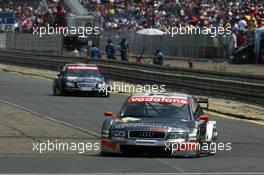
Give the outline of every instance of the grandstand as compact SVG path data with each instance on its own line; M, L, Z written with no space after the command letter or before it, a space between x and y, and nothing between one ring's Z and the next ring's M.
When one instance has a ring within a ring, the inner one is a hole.
M249 52L243 49L247 48L247 50L255 46L255 31L264 25L264 2L256 0L223 0L219 1L207 0L119 0L81 0L77 1L67 0L3 0L0 6L0 11L11 11L15 16L15 26L17 32L33 33L33 27L45 26L49 25L57 27L86 26L90 26L101 25L103 32L110 32L106 36L116 37L114 33L119 32L135 32L144 28L156 28L165 31L167 27L192 26L200 28L225 27L231 26L233 34L227 37L226 45L221 38L215 41L211 41L204 45L210 45L209 43L213 42L217 50L214 48L207 48L208 53L196 54L199 57L209 58L218 57L218 53L224 52L236 58L245 57L244 53L249 53ZM169 48L168 43L165 47L159 46L171 56L175 56L175 52ZM200 52L201 48L195 45L195 48L181 49L185 52L192 49L196 52ZM236 42L229 51L223 50L229 47L232 40ZM183 54L183 57L189 57L194 55ZM251 58L253 54L251 51L249 54ZM99 17L97 18L95 14L99 14Z
M112 1L104 0L100 1L90 0L79 0L89 11L97 11L101 13L103 21L103 27L107 29L124 30L136 30L142 28L146 28L153 27L162 29L169 25L177 26L182 25L190 25L202 27L221 26L231 25L236 27L239 23L239 21L245 18L247 19L248 27L251 29L264 25L264 6L262 1L252 0L245 0L240 3L236 0L206 1L196 0L183 0L179 1L175 0L158 0L152 1L147 0L139 1L135 0L121 1Z
M256 49L254 50L255 45L260 45L255 42L255 37L260 35L255 34L256 29L264 26L264 2L256 0L245 0L241 1L237 0L223 0L219 1L199 0L162 0L156 1L144 0L140 1L136 0L121 1L117 0L103 0L99 1L93 0L79 0L89 11L95 11L100 12L102 19L102 26L105 31L136 31L145 28L157 28L164 31L169 26L175 27L184 26L192 26L201 28L222 27L230 27L235 35L230 35L231 37L228 42L232 40L236 42L229 51L223 51L234 57L233 62L244 63L255 63L256 61L251 59L255 56ZM259 41L263 41L261 38Z
M79 0L83 7L79 5L76 1L63 0L59 1L49 0L6 0L1 5L2 9L8 8L17 11L17 7L22 7L26 5L34 10L39 7L40 2L47 2L51 14L58 10L54 7L59 5L63 12L71 12L78 16L82 15L86 15L90 12L99 12L102 18L102 27L106 30L110 30L135 31L144 28L154 27L163 30L168 26L187 26L210 27L217 27L230 25L235 28L239 28L246 24L248 30L254 30L259 27L264 26L264 2L253 0L245 0L240 3L236 0L209 1L205 0L183 0L179 1L175 0L153 0L155 1L145 0L141 1L135 0L122 1L116 0L103 0L99 1L95 0ZM84 6L87 10L83 10ZM33 15L39 15L38 13Z

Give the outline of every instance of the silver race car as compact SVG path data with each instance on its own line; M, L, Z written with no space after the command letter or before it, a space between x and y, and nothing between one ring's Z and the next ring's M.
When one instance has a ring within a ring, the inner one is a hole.
M93 64L66 64L62 69L55 79L54 79L52 88L54 96L55 95L63 95L69 93L86 93L99 95L109 97L111 89L109 80L106 78L100 70L98 66Z
M200 103L206 103L208 108L208 99L197 99L190 95L174 93L161 93L163 94L151 93L148 94L144 93L142 94L136 94L127 98L120 111L115 117L112 112L105 112L105 116L107 116L103 124L101 135L101 151L102 155L121 154L143 155L148 154L162 154L176 156L196 157L202 155L212 154L211 149L211 145L217 140L216 121L209 121L208 116L204 115Z

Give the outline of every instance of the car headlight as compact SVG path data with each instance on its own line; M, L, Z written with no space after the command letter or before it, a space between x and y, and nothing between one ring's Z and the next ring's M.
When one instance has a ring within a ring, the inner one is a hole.
M74 87L76 85L72 82L66 82L66 86L69 87Z
M109 136L109 130L102 130L101 135L101 137L105 137L108 138Z
M74 77L68 76L64 78L68 81L73 81L77 79L77 77Z
M188 137L188 133L186 132L173 132L169 134L168 139L187 139Z
M190 128L188 137L189 141L196 141L197 139L197 133L198 135L197 131L198 132L197 128Z
M110 135L111 135L112 138L125 138L126 136L126 131L114 130L112 130Z

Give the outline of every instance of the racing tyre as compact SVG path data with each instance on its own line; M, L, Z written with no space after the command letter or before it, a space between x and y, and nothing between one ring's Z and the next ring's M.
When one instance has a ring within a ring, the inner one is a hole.
M196 151L196 155L193 157L200 158L198 157L211 156L215 154L211 149L210 150L212 142L204 142L199 144L202 146L199 148L204 147L201 145L205 144L208 145L209 149L208 150L204 150L198 149Z
M62 86L60 89L59 87L59 92L60 96L66 95L65 94L66 92Z
M110 97L110 93L106 93L104 92L102 93L103 92L99 93L100 97Z
M108 93L103 96L107 97L110 97L110 93Z
M201 150L199 149L196 150L196 155L192 156L195 158L197 158L201 157L202 153L201 155Z
M56 85L55 88L53 90L53 95L55 96L60 95L60 91L58 87Z
M101 151L100 154L101 156L106 157L111 157L115 156L115 154Z
M215 151L217 150L213 150L209 149L207 153L207 156L211 156L215 155ZM207 144L211 147L210 148L212 147L212 143L214 142L210 142Z

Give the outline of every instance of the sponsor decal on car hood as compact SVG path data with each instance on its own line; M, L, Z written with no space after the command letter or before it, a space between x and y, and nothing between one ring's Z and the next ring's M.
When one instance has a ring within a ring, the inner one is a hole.
M100 69L96 66L80 66L70 65L72 66L67 66L66 69L69 70L98 70Z
M171 97L154 96L153 97L147 96L133 96L128 99L129 104L130 103L145 102L150 102L167 103L171 103L184 104L188 104L188 100L187 98Z
M181 121L173 122L170 120L169 119L166 123L166 120L159 121L159 120L154 121L152 120L145 119L141 120L135 121L124 120L120 120L114 121L114 123L112 125L112 129L123 130L145 130L164 131L184 131L188 131L190 127L191 126L193 125L192 122L186 121Z

